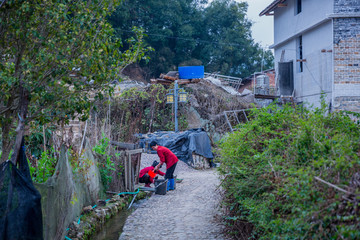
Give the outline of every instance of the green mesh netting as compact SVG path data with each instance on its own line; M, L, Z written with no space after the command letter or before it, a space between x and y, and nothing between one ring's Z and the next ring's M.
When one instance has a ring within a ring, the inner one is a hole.
M56 167L54 175L44 184L34 184L41 194L42 198L43 225L44 229L44 239L64 239L67 226L73 221L80 216L83 206L94 204L98 198L99 199L102 188L99 171L97 167L97 162L94 158L89 144L86 144L85 152L83 158L79 161L87 164L84 171L73 172L69 160L69 155L65 147L62 146L59 160Z

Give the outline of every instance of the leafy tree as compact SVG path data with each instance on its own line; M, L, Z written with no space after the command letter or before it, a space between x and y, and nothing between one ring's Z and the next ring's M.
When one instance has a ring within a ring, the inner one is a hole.
M207 71L214 72L219 71L220 73L244 77L249 75L256 71L260 71L262 58L264 54L264 69L272 68L272 52L263 50L252 38L250 29L252 23L246 18L247 4L244 2L238 3L232 0L216 0L211 2L209 6L204 11L204 30L208 35L207 39L213 43L207 43L201 44L197 58L201 59L207 67Z
M176 69L178 63L177 60L185 57L180 57L181 50L179 44L179 37L184 37L190 34L183 28L192 28L191 24L196 20L197 8L193 7L200 1L188 0L172 0L168 1L154 0L137 0L135 1L125 0L123 4L117 9L110 19L119 36L124 39L131 36L130 26L144 27L149 36L145 41L156 50L151 55L152 60L147 67L151 75L157 75L170 69ZM191 46L195 44L185 41L183 45ZM184 49L183 53L189 52Z
M209 5L207 0L172 0L168 1L150 0L139 0L133 1L125 0L123 4L117 9L110 19L119 36L126 38L130 36L130 26L142 26L148 35L146 42L155 49L151 56L151 62L145 67L150 75L156 77L161 73L176 69L181 65L204 65L207 71L214 72L218 71L222 73L243 77L261 69L261 62L264 55L264 69L272 67L273 57L271 51L265 51L252 40L250 28L252 23L246 18L247 3L238 3L233 0L219 0L211 1Z
M0 9L0 86L2 90L0 94L0 123L2 130L2 161L7 159L14 140L16 123L18 120L16 135L14 162L17 158L17 153L24 131L24 127L30 122L35 120L42 124L50 122L61 122L65 123L74 118L86 119L92 103L89 97L90 93L94 99L101 98L104 93L111 92L110 81L118 78L118 73L128 64L144 57L144 44L141 30L135 29L135 37L127 43L127 47L120 51L121 41L114 36L114 30L106 19L116 6L120 5L120 0L106 0L102 1L94 0L36 0L32 1L18 0L7 0Z

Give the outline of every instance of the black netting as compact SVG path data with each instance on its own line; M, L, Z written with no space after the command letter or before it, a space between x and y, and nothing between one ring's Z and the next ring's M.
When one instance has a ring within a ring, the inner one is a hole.
M19 169L11 161L0 163L0 239L17 240L43 239L42 211L41 208L41 196L38 191L34 187L30 176L28 163L25 155L24 146L22 146L20 150L19 163Z

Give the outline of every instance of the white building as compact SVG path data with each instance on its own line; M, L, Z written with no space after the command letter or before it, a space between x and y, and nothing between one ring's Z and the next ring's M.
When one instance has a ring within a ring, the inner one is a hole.
M346 110L360 112L360 0L275 0L261 12L259 16L268 15L274 16L274 43L271 47L275 54L275 66L280 94L284 96L293 96L296 102L309 103L319 107L321 93L325 93L327 102L331 110Z

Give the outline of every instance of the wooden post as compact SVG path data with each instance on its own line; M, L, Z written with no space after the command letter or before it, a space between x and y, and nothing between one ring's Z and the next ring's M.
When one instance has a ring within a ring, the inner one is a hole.
M130 191L134 191L134 186L135 178L134 174L135 176L135 172L132 162L132 155L129 156L130 161L128 162L130 162L131 170L131 187Z
M128 188L128 172L127 157L128 157L127 152L124 157L124 163L125 179L125 189L127 192Z
M135 185L136 184L138 183L139 174L141 159L141 154L143 150L141 149L135 149L133 150L126 150L127 162L125 170L127 175L126 180L127 178L127 186L129 189L129 191L134 191ZM136 158L133 162L132 156L133 158L133 154Z
M139 182L139 173L140 169L141 157L141 153L139 154L137 154L137 160L136 158L137 162L135 176L135 184L138 184Z
M127 160L127 169L128 181L127 190L130 191L131 191L131 165L130 156L127 152L126 156L127 154L126 162Z

